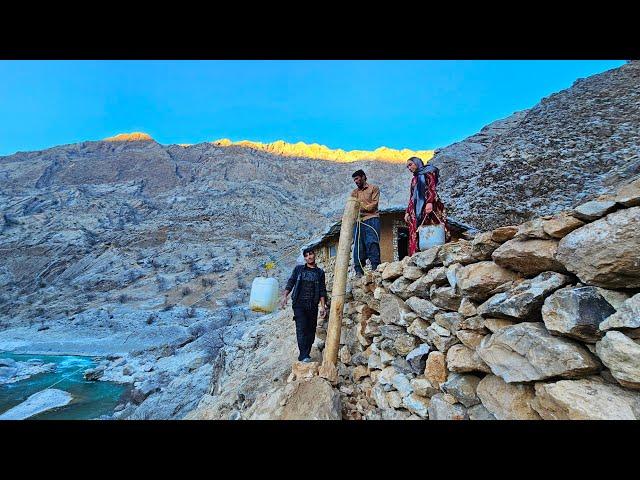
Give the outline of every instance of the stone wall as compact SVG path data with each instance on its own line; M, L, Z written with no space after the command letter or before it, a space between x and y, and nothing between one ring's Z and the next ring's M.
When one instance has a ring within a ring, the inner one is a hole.
M640 199L640 180L635 180L611 196L603 197L558 214L534 219L518 226L506 226L478 234L471 240L460 240L407 257L402 261L387 263L350 284L342 325L338 387L342 397L343 419L640 419Z

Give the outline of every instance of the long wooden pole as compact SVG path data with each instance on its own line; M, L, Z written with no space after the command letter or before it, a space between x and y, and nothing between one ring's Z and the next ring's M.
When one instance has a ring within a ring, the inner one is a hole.
M337 382L337 371L336 367L340 338L348 269L350 261L351 246L353 238L353 232L359 208L359 201L351 196L347 201L342 219L334 273L330 312L322 364L319 369L319 375L333 383Z

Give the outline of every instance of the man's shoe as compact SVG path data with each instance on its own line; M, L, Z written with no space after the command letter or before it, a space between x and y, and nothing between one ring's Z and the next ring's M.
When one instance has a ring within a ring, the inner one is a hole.
M302 362L307 363L309 363L313 360L309 357L307 357L303 359Z

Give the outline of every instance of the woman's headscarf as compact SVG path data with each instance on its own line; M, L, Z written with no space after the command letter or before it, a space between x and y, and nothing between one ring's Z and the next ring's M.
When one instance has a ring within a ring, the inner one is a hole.
M413 162L418 167L413 175L417 177L417 183L413 193L413 199L416 211L416 218L419 222L421 220L420 216L425 202L425 193L427 186L427 182L426 175L429 173L435 173L436 181L437 182L439 175L439 171L437 167L430 165L425 166L422 160L417 157L411 157L408 161Z

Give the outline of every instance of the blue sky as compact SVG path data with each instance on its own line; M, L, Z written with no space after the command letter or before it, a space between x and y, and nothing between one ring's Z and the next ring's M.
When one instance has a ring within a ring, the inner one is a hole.
M269 142L281 139L290 142L322 143L332 148L355 149L373 149L383 145L394 148L426 149L443 147L471 135L488 123L534 105L543 97L571 86L574 81L622 65L624 61L542 61L536 60L498 61L228 61L0 61L0 155L89 140L98 140L118 133L144 131L161 143L195 143L223 138Z

